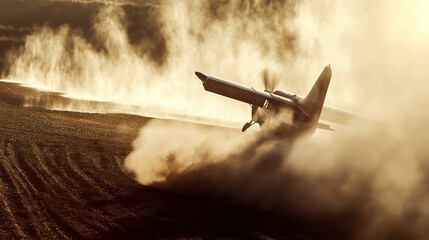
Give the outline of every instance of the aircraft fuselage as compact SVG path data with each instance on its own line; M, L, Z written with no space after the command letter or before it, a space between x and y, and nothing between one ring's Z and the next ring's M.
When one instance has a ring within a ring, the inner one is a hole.
M272 122L277 123L281 123L283 127L287 127L300 132L308 131L313 133L316 129L324 102L331 77L331 69L328 65L321 74L307 96L303 98L294 94L277 90L272 92L268 91L260 92L252 88L248 88L234 83L206 75L200 72L195 73L202 82L205 90L244 102L248 103L252 107L251 116L251 121L245 124L242 129L243 133L249 127L255 123L257 123L261 126Z

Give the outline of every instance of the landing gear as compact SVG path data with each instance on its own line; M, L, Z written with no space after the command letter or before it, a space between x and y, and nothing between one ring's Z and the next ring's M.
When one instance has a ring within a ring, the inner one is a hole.
M246 123L245 123L243 127L242 128L242 132L244 132L251 126L257 122L251 121Z
M259 119L258 118L258 111L259 107L255 105L249 104L252 110L251 113L251 119L249 122L245 123L243 127L242 128L242 132L244 132L250 127L257 122L252 119L258 119L257 121L260 123ZM268 103L268 101L265 101L264 105Z

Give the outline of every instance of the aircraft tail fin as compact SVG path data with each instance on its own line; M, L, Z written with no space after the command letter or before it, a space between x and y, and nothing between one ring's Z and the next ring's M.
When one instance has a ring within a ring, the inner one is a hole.
M324 103L327 92L329 85L332 73L330 66L326 66L318 78L316 82L308 94L301 102L301 103L308 114L313 118L319 119Z

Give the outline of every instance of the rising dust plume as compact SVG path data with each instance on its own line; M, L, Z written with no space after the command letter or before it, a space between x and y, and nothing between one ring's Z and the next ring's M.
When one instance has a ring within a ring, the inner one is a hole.
M321 228L341 238L354 239L424 239L429 233L426 226L429 221L429 213L426 207L429 202L429 193L426 188L429 177L429 155L425 146L429 139L427 131L428 116L421 111L429 100L420 88L428 86L423 77L429 74L423 65L427 50L428 31L420 27L422 19L414 16L409 23L417 27L406 30L402 19L392 19L389 11L408 16L425 6L417 4L401 10L396 2L392 5L386 3L374 6L369 3L356 4L337 3L326 20L322 11L320 18L331 23L320 27L328 32L330 28L338 29L338 39L323 32L318 38L322 52L332 50L334 55L317 52L321 55L345 60L334 67L333 83L351 78L348 88L343 82L343 94L334 86L329 91L332 100L349 91L361 103L353 104L357 109L383 120L384 126L369 126L363 129L339 131L329 138L320 140L317 136L310 141L294 140L288 137L272 137L263 131L254 135L235 135L231 138L229 130L218 130L214 133L197 126L184 127L176 124L154 121L141 131L139 138L135 142L134 151L126 158L126 167L136 174L137 179L142 183L193 195L209 197L236 204L253 207L261 211L280 212L288 221L310 228ZM359 36L353 32L369 28L373 35ZM302 15L307 11L318 14L316 9L309 10L304 3L299 10ZM396 28L386 28L393 22L399 24ZM325 42L334 38L336 47ZM357 16L367 20L359 21L352 19ZM406 62L399 56L406 56ZM338 65L346 68L338 70Z
M279 211L293 221L305 225L322 227L343 237L361 239L423 239L427 234L429 193L426 188L429 177L429 157L425 145L428 141L427 127L429 120L424 110L429 102L426 91L429 72L426 62L429 54L429 29L425 14L429 9L429 4L424 1L403 2L399 1L333 1L322 3L278 1L238 1L216 5L209 1L167 1L153 8L160 40L165 41L165 52L159 56L149 53L154 46L150 41L131 44L127 34L126 12L120 7L104 7L93 21L94 35L92 42L66 26L56 29L42 27L27 38L25 47L9 54L14 63L7 78L19 80L78 96L143 106L156 106L165 111L246 122L250 119L248 106L203 91L193 72L198 70L263 90L260 75L267 69L280 78L279 88L305 95L324 65L333 64L333 76L326 103L371 116L383 121L386 125L382 127L337 132L330 139L304 141L273 137L263 132L247 135L177 123L154 121L143 129L134 144L134 150L125 161L127 169L135 173L140 182L194 195L202 195L266 211Z

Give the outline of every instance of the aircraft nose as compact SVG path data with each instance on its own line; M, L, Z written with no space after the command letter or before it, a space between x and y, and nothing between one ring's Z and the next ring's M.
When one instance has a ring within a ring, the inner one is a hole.
M200 72L195 72L196 76L204 83L207 79L207 76L204 74Z

